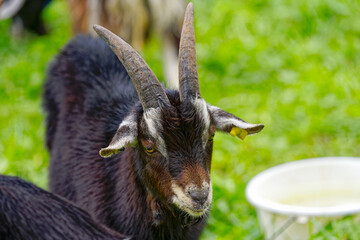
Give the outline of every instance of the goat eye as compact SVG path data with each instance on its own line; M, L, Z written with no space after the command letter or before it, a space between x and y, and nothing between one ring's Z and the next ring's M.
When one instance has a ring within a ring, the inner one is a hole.
M155 152L155 149L151 147L148 147L144 149L149 153L151 153Z

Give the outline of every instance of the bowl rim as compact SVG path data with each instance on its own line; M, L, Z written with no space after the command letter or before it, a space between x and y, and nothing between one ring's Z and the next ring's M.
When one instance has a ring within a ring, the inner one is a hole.
M313 166L327 164L340 164L339 160L341 159L341 164L355 164L360 166L360 157L338 157L334 156L332 157L324 157L303 159L285 163L272 167L261 172L252 178L248 183L245 190L245 195L248 202L255 207L259 209L278 214L290 216L297 216L299 217L304 216L308 217L315 216L313 217L324 216L342 216L355 214L360 212L360 204L355 204L330 207L316 207L296 206L283 204L279 203L259 197L255 192L254 188L256 188L259 183L272 176L288 170L297 168L303 166Z

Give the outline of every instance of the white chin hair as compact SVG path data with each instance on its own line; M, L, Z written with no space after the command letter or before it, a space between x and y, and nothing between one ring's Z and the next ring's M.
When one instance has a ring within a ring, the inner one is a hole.
M205 214L208 208L207 206L205 209L197 211L195 210L193 210L185 205L175 194L172 199L173 204L174 204L180 209L184 211L190 215L191 216L195 217L199 217Z

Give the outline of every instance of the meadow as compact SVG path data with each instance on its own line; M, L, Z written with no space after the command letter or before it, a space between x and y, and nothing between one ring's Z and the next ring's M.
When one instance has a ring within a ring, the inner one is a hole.
M195 26L201 96L208 102L234 114L251 123L265 123L265 128L260 134L248 137L243 141L220 133L216 135L212 166L212 179L214 191L212 211L202 239L263 239L256 217L255 209L245 200L245 188L248 181L259 172L281 163L307 158L329 156L360 156L360 2L355 0L336 1L332 0L194 0ZM30 34L14 39L9 34L10 20L0 22L0 173L18 176L47 189L47 172L49 156L44 144L44 118L41 95L47 65L72 36L71 22L66 3L60 0L54 0L46 10L44 17L50 31L49 35L40 37ZM311 239L360 239L359 223L351 216L330 223ZM159 79L163 79L159 39L154 35L142 54Z

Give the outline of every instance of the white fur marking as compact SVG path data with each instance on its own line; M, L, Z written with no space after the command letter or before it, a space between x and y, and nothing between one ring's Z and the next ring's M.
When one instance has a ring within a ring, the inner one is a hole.
M167 158L168 156L165 143L160 133L163 129L161 123L162 119L161 118L160 109L158 108L151 108L145 111L144 114L144 119L148 129L151 135L156 141L156 145L158 146L158 150L162 153L163 156Z
M122 137L116 141L111 143L106 149L120 149L127 146L128 145L133 143L136 141L137 133L137 124L135 116L132 114L131 114L125 118L119 126L118 129L119 130L124 127L129 127L130 132L129 133L129 134Z
M203 147L205 150L205 147L209 137L209 131L211 119L209 114L206 101L202 99L195 99L193 102L193 104L198 114L200 115L204 125L203 133L202 134L202 139Z
M207 104L209 111L212 113L215 124L217 129L222 130L229 126L230 125L234 126L247 130L247 129L251 129L260 125L261 124L251 124L244 121L239 120L235 118L224 117L224 116L219 115L219 113L225 111L217 107Z
M120 129L120 128L125 126L134 127L134 125L137 129L137 123L136 123L134 118L130 116L128 116L128 117L124 119L122 123L119 125L118 129Z
M136 138L132 135L128 136L122 138L106 147L106 149L120 149L125 147L129 145L135 141L136 141Z

